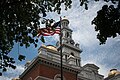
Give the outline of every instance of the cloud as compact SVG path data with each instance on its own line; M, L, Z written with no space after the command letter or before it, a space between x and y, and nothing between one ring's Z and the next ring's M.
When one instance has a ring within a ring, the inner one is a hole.
M119 48L120 46L120 42L119 42L115 39L112 39L108 40L108 41L105 45L99 46L101 45L95 45L94 43L93 47L95 47L91 49L90 47L86 48L85 46L85 51L83 48L83 52L81 55L82 60L81 58L82 65L86 65L84 64L89 63L95 64L99 67L101 68L99 70L101 75L102 73L106 78L107 76L107 75L110 69L115 68L119 70L120 70L120 65L119 67L120 63L119 61L120 59L120 55L119 57L120 53L118 52L120 52Z
M24 71L24 67L21 65L16 65L17 68L15 70L10 68L8 68L8 71L3 73L3 74L0 78L0 80L12 80L10 79L19 77L20 74Z

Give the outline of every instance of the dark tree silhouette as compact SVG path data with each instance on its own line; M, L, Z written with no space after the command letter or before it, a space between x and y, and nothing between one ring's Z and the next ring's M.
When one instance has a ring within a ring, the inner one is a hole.
M30 46L31 44L35 45L36 48L39 40L38 40L36 36L37 34L37 29L40 28L40 21L42 17L46 17L46 12L58 12L56 13L60 14L61 7L60 9L61 4L63 4L65 5L65 9L70 8L72 1L70 0L36 0L1 0L0 3L0 75L2 75L2 72L7 71L7 67L10 67L14 69L17 67L15 66L14 65L15 61L13 57L8 56L9 51L10 52L13 47L15 43L19 43L20 46L25 46L26 48ZM25 56L20 54L19 53L18 58L21 61L25 59ZM45 19L44 25L46 22L46 27L47 25L48 19L43 18ZM42 36L40 40L43 42L44 42L44 37ZM52 19L48 20L52 23L53 21ZM41 14L42 16L39 15Z
M100 43L101 44L105 44L105 43L107 39L107 38L112 37L114 38L118 35L120 35L120 2L119 0L118 5L115 9L114 5L109 5L111 6L105 5L103 6L102 9L97 12L97 15L92 22L92 24L96 25L95 26L95 31L98 31L97 38L99 39ZM114 0L110 0L112 1ZM113 3L115 3L114 1Z

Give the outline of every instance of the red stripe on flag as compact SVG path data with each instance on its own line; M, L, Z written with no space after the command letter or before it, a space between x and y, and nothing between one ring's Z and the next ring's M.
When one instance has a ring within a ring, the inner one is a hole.
M60 28L55 28L55 30L53 30L50 28L42 28L38 30L38 36L37 34L38 38L40 35L47 36L51 36L55 34L60 34Z

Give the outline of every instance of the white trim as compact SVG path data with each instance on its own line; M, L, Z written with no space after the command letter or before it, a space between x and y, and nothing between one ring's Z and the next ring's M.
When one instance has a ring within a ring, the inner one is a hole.
M26 80L33 80L32 77L30 77Z
M54 80L46 77L41 76L37 76L34 80L36 80L40 78L46 79L47 80Z
M54 80L56 80L57 77L61 77L61 74L57 74L54 76ZM63 75L63 80L66 80L64 76Z

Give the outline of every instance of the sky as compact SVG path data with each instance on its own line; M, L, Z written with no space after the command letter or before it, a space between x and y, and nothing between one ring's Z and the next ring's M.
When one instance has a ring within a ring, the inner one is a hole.
M72 8L66 11L65 11L63 6L62 9L62 10L60 15L59 15L56 13L48 13L47 18L52 18L58 21L59 21L60 16L64 16L70 21L69 26L73 31L72 37L75 42L80 44L80 47L83 51L80 56L81 58L81 64L82 66L88 63L95 64L100 68L98 72L106 77L107 77L109 70L115 68L119 70L120 72L120 48L120 36L118 36L115 38L109 38L106 43L107 44L101 45L98 44L100 43L99 41L96 37L97 33L94 29L94 25L91 25L91 22L97 14L97 11L101 9L104 4L112 4L109 2L110 3L106 3L103 1L102 0L98 2L90 1L88 6L88 10L85 10L84 7L80 7L78 3L79 0L74 0L72 4ZM28 48L27 49L23 47L21 48L20 46L19 50L20 54L22 54L26 55L26 60L22 61L23 62L17 61L16 62L17 69L16 70L10 69L8 69L8 71L4 73L2 77L0 77L0 80L10 80L15 77L18 77L24 70L24 65L26 61L31 60L36 56L38 55L38 48L44 43L40 42L37 48L34 48L33 44L32 46ZM54 36L45 37L46 42L45 45L50 44L55 45L55 44L58 39L58 35L54 35ZM18 51L18 44L15 44L15 45L11 52L10 51L10 56L12 56L16 59L17 59Z

